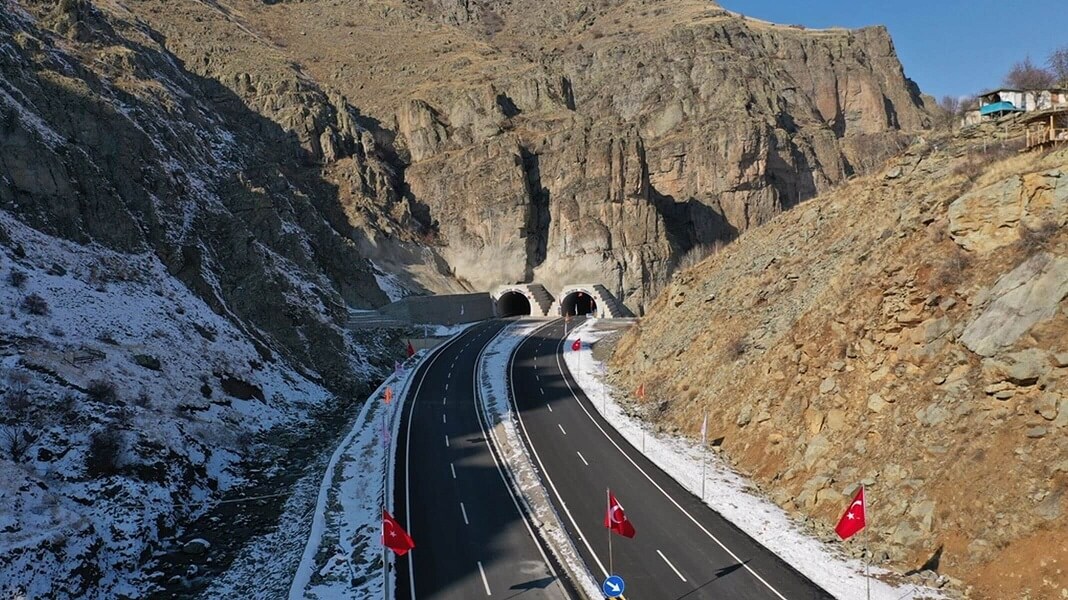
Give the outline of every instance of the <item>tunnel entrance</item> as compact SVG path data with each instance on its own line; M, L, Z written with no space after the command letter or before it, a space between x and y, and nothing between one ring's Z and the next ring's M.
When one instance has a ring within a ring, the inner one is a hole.
M568 294L561 300L561 308L562 314L566 316L573 315L586 315L596 312L596 303L592 297L586 292L579 290Z
M499 317L506 317L531 315L531 305L529 300L524 294L514 291L509 291L502 294L497 301L497 313Z

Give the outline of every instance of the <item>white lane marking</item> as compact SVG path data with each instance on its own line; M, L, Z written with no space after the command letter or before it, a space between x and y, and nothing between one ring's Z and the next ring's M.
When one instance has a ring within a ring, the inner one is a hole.
M446 414L443 413L442 416L442 420L443 424L447 422L446 418Z
M457 478L455 467L453 463L450 463L450 467L453 479Z
M567 433L564 429L561 424L558 423L558 426L561 431L564 435L567 435Z
M448 381L445 385L445 391L447 392L449 388L449 385Z
M484 584L487 596L491 596L492 595L481 561L476 561Z
M541 395L545 396L545 392L544 388L539 388L541 393Z
M556 356L557 368L560 374L576 402L591 421L612 445L660 492L695 525L736 561L742 564L743 568L750 573L777 597L783 600L788 599L757 573L708 530L695 518L688 512L620 447L601 426L578 397L568 378L564 374L564 367L562 363L563 349L566 338L560 341L559 350ZM573 526L578 529L572 519ZM541 472L545 472L543 467Z
M536 373L535 375L536 381L540 382L540 376Z
M547 409L548 407L549 412L553 412L551 405L547 404L546 405Z
M658 548L657 553L664 561L675 573L684 583L688 580L684 577L681 573L666 557Z
M442 400L442 404L445 405L447 401L447 398L443 397Z
M580 452L576 451L578 452L576 452L578 456L586 466L589 466L589 464Z
M450 446L448 434L444 436L445 442L445 446L448 447Z
M469 525L469 522L465 507L463 502L460 502L460 506L463 518L465 525Z
M407 515L412 515L411 509L410 458L411 454L410 449L412 425L415 406L413 401L408 421L405 448L405 511ZM423 372L415 389L414 398L418 397L427 375L436 361L444 354L445 349L459 342L465 334L459 334L440 346L430 351L431 353L426 360L426 368ZM409 581L411 598L417 598L414 571L415 557L409 554ZM407 524L409 535L413 530L410 518Z
M553 480L545 468L535 447L531 442L530 447L541 471L567 517L578 534L579 539L585 546L605 577L609 576L608 570L592 547L568 508L567 504L563 500ZM512 357L509 362L509 383L511 395L514 403L518 397L515 392L515 381L514 370L515 364L514 357L519 351L523 344L521 343L513 352ZM530 437L525 426L525 422L521 413L516 405L515 414L519 422L524 435L529 443Z

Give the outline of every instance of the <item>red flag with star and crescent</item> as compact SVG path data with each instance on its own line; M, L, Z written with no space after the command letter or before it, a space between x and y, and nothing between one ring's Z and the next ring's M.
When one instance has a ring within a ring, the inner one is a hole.
M382 534L383 544L397 554L402 556L415 547L414 541L407 533L387 511L383 508L383 517Z
M604 522L604 526L613 532L628 538L633 538L636 533L635 529L625 514L623 508L616 499L613 494L609 491L608 496L608 506Z
M574 351L579 351L581 348L581 339L574 339L576 340L572 343L571 348Z
M861 486L844 515L840 519L835 529L839 537L844 540L852 536L865 527L866 523L866 506L863 486Z

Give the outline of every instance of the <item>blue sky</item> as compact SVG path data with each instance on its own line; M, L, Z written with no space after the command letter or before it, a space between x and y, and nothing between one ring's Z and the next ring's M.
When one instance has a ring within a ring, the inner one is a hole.
M1068 46L1068 9L1064 0L1030 0L1026 3L1013 0L929 0L925 1L903 0L895 3L870 0L718 0L719 4L728 9L768 21L812 27L884 25L889 29L907 76L917 82L922 91L938 98L944 95L966 95L999 85L1012 64L1030 55L1033 61L1043 65L1053 48Z

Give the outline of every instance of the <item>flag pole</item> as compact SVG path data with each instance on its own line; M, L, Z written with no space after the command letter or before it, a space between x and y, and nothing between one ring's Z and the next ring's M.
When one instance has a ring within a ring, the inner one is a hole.
M870 541L870 533L865 536L865 554L867 554L865 562L866 600L871 600L870 579L870 573L869 573L871 561ZM863 509L864 507L865 528L867 528L867 524L869 500L864 484L862 482L861 489L864 500Z
M707 411L704 416L702 431L702 464L701 487L701 500L704 501L705 497L705 488L707 456Z
M384 524L383 518L382 531L382 539L383 543L382 552L383 585L383 600L389 600L388 593L388 557L385 543ZM382 443L386 460L385 464L388 465L389 447L386 436L386 413L388 406L384 401L381 405L381 427ZM388 490L388 468L383 468L383 493L382 500L383 514L386 509Z
M610 577L614 572L612 554L612 532L611 528L612 520L612 511L610 495L610 490L606 487L606 501L609 521L608 536L609 558L610 565L609 572Z

